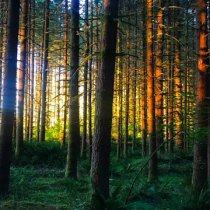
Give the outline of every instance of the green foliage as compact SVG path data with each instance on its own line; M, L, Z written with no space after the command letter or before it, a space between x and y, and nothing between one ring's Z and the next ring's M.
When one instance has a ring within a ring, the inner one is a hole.
M18 162L13 158L11 174L11 190L8 198L0 198L0 209L5 210L16 209L21 210L26 209L31 210L35 209L42 210L48 209L67 210L86 210L90 208L91 188L89 175L90 169L90 164L89 160L81 160L79 166L79 177L77 181L64 178L64 170L66 158L66 148L61 146L58 142L50 141L42 143L35 143L24 142L23 153ZM125 202L134 177L139 169L144 164L146 159L141 159L138 150L131 156L117 160L115 151L114 147L111 156L110 187L111 191L111 195L109 199L104 201L107 210L165 210L189 210L193 209L198 210L206 210L210 209L210 192L206 191L201 194L199 200L193 200L191 194L192 154L175 153L168 155L161 156L159 160L159 180L155 182L147 182L147 168L145 168L139 176L130 195L127 203ZM114 143L112 146L115 147Z
M57 122L55 125L46 129L46 140L55 140L60 139L60 135L62 130L62 124L61 122Z
M31 142L24 142L24 143L21 155L19 159L17 161L15 158L14 153L13 151L12 161L15 166L28 166L45 167L45 166L49 167L60 168L64 168L64 167L66 160L66 148L62 146L61 145L58 141L48 141L40 143L36 142L29 143Z

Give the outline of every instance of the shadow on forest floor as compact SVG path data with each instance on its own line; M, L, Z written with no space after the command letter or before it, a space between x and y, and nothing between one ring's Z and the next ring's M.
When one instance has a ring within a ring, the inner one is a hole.
M49 142L42 145L33 143L26 143L23 154L19 161L13 161L13 165L11 171L11 190L10 195L6 198L0 198L0 210L84 210L88 210L90 201L91 193L90 179L89 177L90 165L88 160L80 160L79 173L79 180L64 179L64 167L65 163L66 149L61 147L58 143ZM209 193L203 194L198 202L194 202L190 199L191 191L192 155L189 154L181 155L177 153L169 155L162 155L159 159L159 180L152 183L147 183L147 166L138 177L135 183L134 187L127 203L125 201L133 179L146 160L141 158L137 152L132 155L130 154L128 158L117 161L113 152L112 157L110 182L111 188L111 197L107 202L107 209L110 210L189 210L210 210L210 204Z

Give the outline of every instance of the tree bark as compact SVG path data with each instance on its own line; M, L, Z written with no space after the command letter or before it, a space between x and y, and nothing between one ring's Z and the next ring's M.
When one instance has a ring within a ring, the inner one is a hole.
M65 176L70 177L77 178L77 165L79 152L80 142L79 108L78 84L79 70L79 34L78 36L79 28L79 1L77 0L72 0L72 4L71 6L72 10L71 17L71 53L70 62L71 66L70 69L70 74L69 91L70 95L69 118L69 140L68 145L67 160Z
M153 1L151 0L147 0L147 100L148 108L147 117L148 129L149 149L149 155L153 154L156 149L156 139L155 120L155 106L154 85L154 77L153 56L153 30L152 15ZM148 180L151 181L157 178L157 153L155 153L149 162L149 167Z
M17 113L16 120L16 127L17 125L16 132L16 143L15 154L17 158L19 157L21 148L23 145L23 127L24 107L24 95L25 79L27 64L27 40L28 40L27 36L27 32L28 26L27 27L28 15L28 0L22 0L22 10L20 30L20 64L17 74L18 72L17 78L18 76L17 89L18 94L17 99L17 110L16 115Z
M89 10L88 1L89 0L86 0L85 3L85 30L86 41L85 58L84 75L84 95L83 112L83 129L82 144L81 153L81 157L86 158L87 139L87 89L88 91L87 87L88 71L89 64L89 60L88 58L90 50L89 47L89 22L88 17L89 19L89 13L88 8Z
M17 49L18 39L19 17L19 8L20 4L19 0L9 0L8 5L8 13L7 20L8 18L7 29L8 29L7 36L6 52L5 67L5 72L4 83L3 94L4 96L2 106L2 120L0 138L0 194L7 194L9 187L10 165L10 160L12 141L12 135L13 125L15 117L16 92L16 81L17 59Z
M159 5L157 16L157 40L156 59L156 69L155 73L156 79L156 92L155 102L156 102L155 106L156 124L157 142L158 146L161 145L164 139L163 130L163 20L164 16L163 12L164 8L163 1L161 0L159 0ZM161 151L164 151L164 147L161 147Z
M105 205L101 198L108 199L109 195L109 173L110 159L111 135L112 113L113 91L114 83L115 61L116 46L117 34L117 26L118 22L116 18L117 18L118 14L118 0L103 0L104 12L102 30L101 62L101 64L98 73L96 97L96 105L95 128L95 132L93 144L93 148L91 168L91 178L93 190L92 201L92 210L101 209L101 210L105 209Z
M208 111L207 90L208 84L210 83L208 75L209 68L207 65L208 56L207 35L207 0L197 0L197 5L196 9L197 15L198 39L198 51L197 68L198 66L197 75L197 86L196 90L197 94L196 99L196 119L197 131L199 135L196 138L194 148L194 156L193 171L192 184L196 194L199 197L202 190L204 190L207 186L207 145L208 131L207 133L208 127L208 114L207 116Z
M45 0L45 12L44 31L44 44L43 48L44 52L43 59L42 80L41 97L41 102L40 121L40 126L39 141L41 142L45 141L45 136L46 118L46 105L47 87L47 83L48 69L48 65L49 39L49 10L50 0Z

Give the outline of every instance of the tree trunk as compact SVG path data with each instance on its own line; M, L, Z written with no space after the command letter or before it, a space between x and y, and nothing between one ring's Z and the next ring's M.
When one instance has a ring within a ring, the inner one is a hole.
M18 75L17 89L18 93L17 100L17 112L16 127L17 125L16 132L16 144L15 153L16 157L19 157L21 148L23 145L23 125L24 107L24 93L25 81L26 71L27 65L26 67L27 61L27 53L26 55L27 49L27 40L28 40L27 36L27 32L28 26L27 28L28 12L28 0L22 0L22 10L20 30L20 64L17 77Z
M144 50L142 54L143 65L142 72L142 76L141 93L141 122L142 148L142 157L145 157L147 153L147 102L146 104L147 98L147 84L146 77L147 73L146 62L146 51ZM143 28L146 28L146 4L144 0L142 1L143 7L142 12L143 24ZM142 41L143 49L146 49L146 31L144 30L142 30Z
M78 92L79 62L79 37L78 33L79 29L79 1L77 0L72 0L72 4L71 6L72 10L71 17L71 50L70 65L71 63L70 72L70 78L69 89L70 95L69 118L69 136L68 149L67 158L66 171L65 176L68 177L70 176L74 178L77 178L77 165L79 152L80 142L80 136L79 113L79 99Z
M32 141L33 137L33 130L34 112L34 89L35 71L35 7L36 5L35 0L33 0L31 1L32 7L32 28L32 54L31 75L31 87L30 94L31 94L30 98L31 102L30 107L30 114L29 131L29 141Z
M87 139L87 82L88 74L89 60L88 58L90 49L89 48L89 22L88 17L89 19L89 13L88 8L89 10L88 1L89 0L86 0L85 3L85 25L86 41L85 58L84 75L84 95L83 112L83 129L82 144L81 153L81 157L86 158Z
M196 9L197 13L198 38L198 57L197 64L198 68L197 75L197 81L196 112L196 120L197 130L196 128L198 134L195 141L194 150L194 156L193 171L192 184L196 194L199 197L202 190L204 190L207 186L207 142L208 134L207 136L208 124L208 117L207 113L208 111L207 92L207 88L209 83L210 83L208 75L209 67L207 67L208 54L207 37L207 0L197 0L197 5Z
M19 17L19 8L20 4L19 0L9 0L8 5L8 17L7 30L8 28L7 37L6 52L4 85L3 92L4 96L2 106L2 120L0 138L0 194L7 194L9 187L10 165L10 160L12 141L13 125L15 117L14 115L15 111L16 97L16 81L17 59L17 49L18 39Z
M67 81L67 67L68 63L67 56L67 49L68 31L68 24L69 20L68 15L68 0L65 0L65 6L64 23L64 51L63 55L64 55L63 59L64 65L64 116L63 127L62 144L64 145L66 141L66 131L67 113Z
M151 0L147 0L147 94L148 114L147 118L148 126L149 149L149 155L152 155L156 149L156 139L155 120L155 106L154 85L154 77L153 56L153 30L152 15L153 1ZM157 178L157 154L155 153L152 157L149 162L149 172L148 177L149 181L151 181L156 178Z
M41 102L40 121L40 126L39 141L41 142L45 141L45 136L46 118L46 104L47 86L48 67L48 56L49 48L48 50L49 44L49 8L50 0L45 0L45 12L44 31L44 44L43 48L44 52L43 59L42 80L41 97Z
M118 14L118 0L104 0L104 13L102 29L102 35L101 58L101 64L98 72L98 76L96 94L96 105L95 128L95 132L93 144L93 148L91 170L91 178L93 190L92 201L92 209L96 210L101 209L101 210L105 209L105 205L102 200L104 199L108 199L109 195L109 173L110 159L111 135L112 113L113 91L114 83L115 61L116 46L117 34L117 26L118 22L116 18L117 18Z
M176 133L175 140L177 148L181 151L183 151L184 147L183 134L183 128L182 100L182 93L181 70L181 56L180 33L180 24L181 20L180 19L180 15L181 15L177 8L175 8L174 15L175 24L174 27L174 36L176 41L175 42L175 48L174 67L174 95L175 99L174 102L175 114L174 112L175 120L175 127ZM179 1L177 0L175 4L176 7L179 7Z
M159 0L159 5L157 17L157 22L158 26L157 31L157 40L156 59L156 69L155 73L156 79L156 96L155 100L156 104L155 103L156 109L155 108L156 121L156 129L157 137L156 135L158 147L161 143L162 145L164 136L163 133L163 17L163 9L164 11L163 1L161 0ZM161 147L161 151L164 151L164 147Z

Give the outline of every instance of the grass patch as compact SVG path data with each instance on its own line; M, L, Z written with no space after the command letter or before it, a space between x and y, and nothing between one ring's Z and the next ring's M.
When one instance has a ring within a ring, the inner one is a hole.
M13 162L11 170L11 180L9 197L5 198L0 198L0 209L5 210L27 210L25 209L34 210L85 210L89 209L91 194L91 188L89 175L90 171L90 165L89 160L80 160L79 167L79 180L64 179L64 171L66 155L66 148L55 142L47 142L42 144L26 142L24 146L23 154L18 161L13 158ZM210 209L209 198L209 191L202 195L199 201L195 202L191 200L191 193L192 155L188 154L185 155L181 154L162 155L159 161L159 180L152 183L147 183L147 166L138 177L127 203L125 201L133 179L146 160L141 158L137 152L127 158L123 158L119 160L116 159L116 155L113 151L111 158L110 185L111 192L111 196L107 203L107 210L154 210L152 209L162 210L166 209L171 210Z

